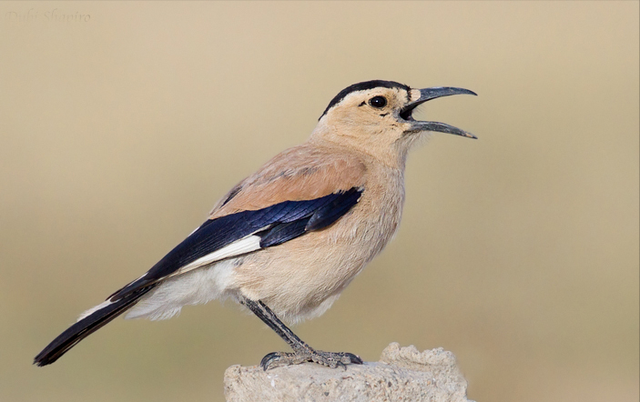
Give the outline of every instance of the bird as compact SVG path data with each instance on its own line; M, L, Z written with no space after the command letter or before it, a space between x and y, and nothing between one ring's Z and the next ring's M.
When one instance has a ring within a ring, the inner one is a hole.
M455 87L433 87L418 89L394 81L372 80L351 85L339 92L329 103L307 141L281 152L235 186L215 204L206 221L141 276L110 295L104 302L82 313L77 321L47 345L34 359L34 365L43 366L53 363L82 340L125 312L125 318L167 319L178 314L183 306L203 304L215 299L231 299L244 306L278 334L293 351L268 353L259 364L264 370L309 362L333 368L364 363L358 355L347 352L328 352L313 348L299 338L285 323L295 323L320 316L335 302L345 288L388 243L399 228L405 196L404 171L409 150L432 131L476 139L473 134L445 123L416 120L411 116L417 107L433 99L454 95L477 95L473 91Z

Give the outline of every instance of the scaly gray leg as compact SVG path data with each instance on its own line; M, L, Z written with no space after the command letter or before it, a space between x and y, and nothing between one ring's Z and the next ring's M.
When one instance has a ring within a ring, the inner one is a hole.
M333 368L341 366L346 369L346 365L351 364L361 364L363 363L360 357L351 353L343 352L327 352L313 349L290 330L275 314L270 308L261 301L253 301L244 297L240 302L247 307L257 316L280 336L293 349L294 353L278 352L274 352L266 355L261 361L260 366L265 370L277 367L312 362Z

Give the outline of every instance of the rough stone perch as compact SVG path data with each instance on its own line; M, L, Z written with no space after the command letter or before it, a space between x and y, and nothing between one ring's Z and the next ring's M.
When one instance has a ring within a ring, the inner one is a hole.
M455 357L452 353L439 348L420 352L413 346L400 348L399 343L391 343L383 352L379 362L366 362L362 365L351 365L344 369L332 369L309 363L301 365L277 368L265 372L258 366L244 367L237 365L227 368L224 378L225 395L228 402L249 401L396 401L467 402L466 393L467 383L457 366Z

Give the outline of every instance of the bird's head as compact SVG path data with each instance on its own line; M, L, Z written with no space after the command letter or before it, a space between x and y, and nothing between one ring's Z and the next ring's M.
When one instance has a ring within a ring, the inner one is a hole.
M407 152L412 145L427 132L439 132L471 138L477 138L472 134L444 123L429 121L418 121L413 119L412 114L416 107L430 100L440 97L461 94L477 95L468 89L449 87L436 87L421 89L414 89L402 84L391 81L374 80L354 84L339 92L331 101L320 118L318 125L312 135L312 139L327 141L362 151L393 165L404 164Z

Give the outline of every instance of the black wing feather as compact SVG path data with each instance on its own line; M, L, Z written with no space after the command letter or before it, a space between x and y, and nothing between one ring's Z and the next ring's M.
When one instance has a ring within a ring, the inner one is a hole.
M261 239L260 242L260 247L265 248L275 246L286 242L300 236L306 232L305 228L309 218L300 219L292 222L276 224L273 228L260 234Z
M331 200L325 205L317 209L310 218L306 226L306 231L316 231L329 226L341 217L347 212L359 201L362 191L355 188L352 188L341 195L341 196Z
M300 207L298 211L299 213L294 220L284 221L263 232L260 236L261 237L260 246L263 248L275 246L283 243L302 235L307 232L320 230L332 224L352 208L358 201L363 191L353 188L345 192L334 194L337 197L322 197L327 201L323 204L318 203L315 209Z

